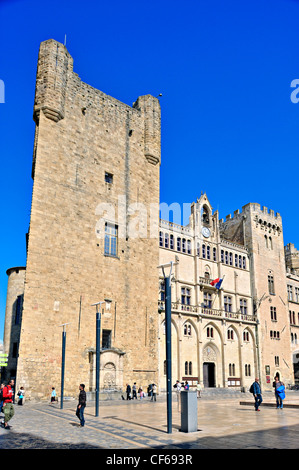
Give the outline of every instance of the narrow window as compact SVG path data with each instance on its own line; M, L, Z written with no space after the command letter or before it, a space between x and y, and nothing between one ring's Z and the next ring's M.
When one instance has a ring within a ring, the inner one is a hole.
M180 253L181 249L181 238L177 238L177 251L179 251Z
M111 345L112 331L110 330L103 329L102 334L102 349L111 349Z
M169 237L168 233L165 233L165 248L168 248L169 246Z
M170 236L170 249L172 249L173 251L174 247L174 238L172 234Z
M105 173L105 182L111 184L113 183L113 174L106 172Z
M106 255L115 256L117 256L117 248L118 232L118 228L117 226L113 224L105 223L105 239L104 243L105 247L104 246L104 251Z
M275 295L274 284L274 277L272 275L268 275L268 284L269 294L274 295Z
M160 231L159 236L159 243L160 247L163 247L163 238L164 240L163 232Z

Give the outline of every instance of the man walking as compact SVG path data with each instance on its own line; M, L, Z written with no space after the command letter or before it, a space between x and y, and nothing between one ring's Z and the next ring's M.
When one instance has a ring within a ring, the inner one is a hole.
M4 421L4 428L8 430L11 427L7 424L14 415L13 398L13 393L14 381L15 380L11 379L8 385L3 387L3 401Z
M135 381L132 388L133 394L133 400L135 397L137 401L137 388L136 383Z
M84 412L86 405L86 397L85 386L84 384L80 384L79 389L80 391L79 395L79 399L77 407L76 414L78 418L80 421L80 426L83 427L84 427L85 421L84 416Z
M253 394L255 399L255 411L260 411L259 407L263 400L262 401L261 389L258 378L255 378L255 382L252 385L250 390Z
M131 386L128 384L126 384L126 388L127 400L131 400Z

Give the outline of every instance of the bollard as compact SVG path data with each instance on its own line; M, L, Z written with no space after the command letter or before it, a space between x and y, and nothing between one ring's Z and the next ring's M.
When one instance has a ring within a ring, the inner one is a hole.
M181 397L181 432L195 432L198 430L197 419L197 391L181 391L180 395Z

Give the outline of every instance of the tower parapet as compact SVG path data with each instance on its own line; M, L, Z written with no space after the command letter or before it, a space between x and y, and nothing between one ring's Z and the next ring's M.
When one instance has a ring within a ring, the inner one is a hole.
M64 45L52 39L40 43L36 79L36 86L33 119L38 123L41 110L47 118L57 122L64 118L65 110L65 100L66 88L68 76L68 71L73 71L73 60L71 56Z
M151 95L146 95L138 97L137 101L133 104L133 108L138 108L144 116L144 154L149 163L156 164L160 163L161 159L161 113L160 105L159 100Z

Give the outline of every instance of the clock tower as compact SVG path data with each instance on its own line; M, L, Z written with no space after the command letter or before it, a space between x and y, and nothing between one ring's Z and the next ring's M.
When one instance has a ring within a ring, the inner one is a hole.
M206 194L204 192L191 206L191 213L189 225L193 230L194 238L194 246L196 278L198 287L197 292L197 300L199 304L203 304L203 286L210 287L209 282L214 279L220 277L219 248L220 241L218 217L218 210L213 215L213 209ZM218 304L218 299L216 303Z

